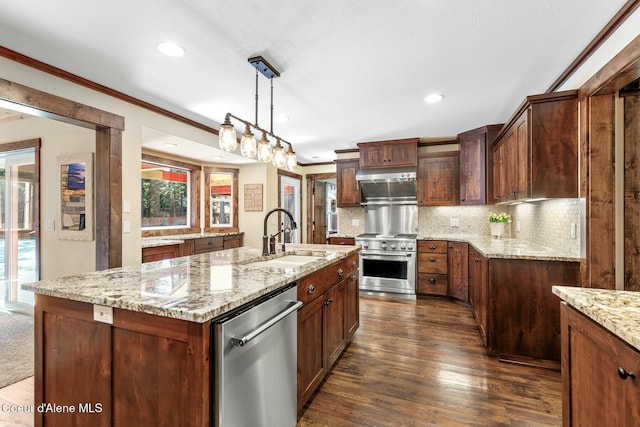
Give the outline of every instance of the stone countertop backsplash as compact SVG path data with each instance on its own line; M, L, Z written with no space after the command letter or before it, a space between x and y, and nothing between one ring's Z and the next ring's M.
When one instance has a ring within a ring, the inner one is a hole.
M286 255L307 255L321 258L298 267L255 266L251 263L285 255L280 253L266 257L261 257L261 249L248 247L237 248L110 269L48 280L22 285L22 288L36 293L65 299L118 308L201 323L205 322L270 292L291 283L358 252L361 247L340 245L322 245L288 244Z
M602 289L559 286L552 286L552 292L571 306L617 336L640 352L640 292L628 291L621 291Z
M199 233L181 234L161 236L145 237L141 238L141 247L145 248L179 244L183 244L185 240L191 239L215 237L220 237L244 234L243 232L236 232L218 233L206 232L204 233Z

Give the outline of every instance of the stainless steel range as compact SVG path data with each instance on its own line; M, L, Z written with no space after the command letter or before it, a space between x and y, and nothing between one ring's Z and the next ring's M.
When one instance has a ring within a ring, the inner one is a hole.
M418 217L416 181L416 170L405 170L391 169L387 170L359 171L356 177L360 184L361 194L361 205L365 207L365 233L357 236L354 241L363 247L360 256L360 290L364 291L409 296L416 296L416 274Z
M360 244L363 248L360 254L360 276L359 281L361 290L366 291L410 295L415 295L416 279L416 234L399 234L391 235L366 233L356 236L356 244Z

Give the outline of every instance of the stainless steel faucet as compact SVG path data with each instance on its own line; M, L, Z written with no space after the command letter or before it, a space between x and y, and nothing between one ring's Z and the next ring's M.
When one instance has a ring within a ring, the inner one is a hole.
M270 254L275 254L275 239L280 233L289 231L293 230L297 228L297 224L294 220L293 215L288 211L284 209L280 208L275 208L268 212L265 216L264 221L263 244L262 252L262 256L266 256ZM269 216L273 213L278 211L282 212L289 216L291 224L291 229L281 229L276 233L270 236L267 233L267 224ZM282 247L282 251L285 252L285 244L283 243Z

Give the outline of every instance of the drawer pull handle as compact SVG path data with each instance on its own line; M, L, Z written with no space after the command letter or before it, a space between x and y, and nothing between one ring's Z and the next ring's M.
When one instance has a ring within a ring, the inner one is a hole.
M432 262L436 262L436 258L432 258L434 257L428 259L430 260L428 261Z
M340 245L345 245L346 244L343 240L342 242L341 240Z
M355 260L353 261L352 262L352 267L355 267L357 264Z
M342 277L344 275L344 271L343 269L339 269L338 271L338 275Z
M436 283L436 279L434 278L430 278L429 281L430 283L434 284Z
M429 249L435 250L436 248L436 246L434 245L429 245Z
M311 294L314 293L315 289L315 287L312 283L311 285L309 285L307 290L307 294Z
M633 372L629 372L624 369L625 368L619 367L618 370L618 374L621 379L625 380L629 377L633 379L635 378L635 374Z

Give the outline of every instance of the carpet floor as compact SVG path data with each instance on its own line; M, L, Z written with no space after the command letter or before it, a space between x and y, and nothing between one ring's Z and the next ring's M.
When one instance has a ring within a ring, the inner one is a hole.
M33 317L28 315L20 314L10 314L0 313L0 388L4 387L34 375L34 334Z

